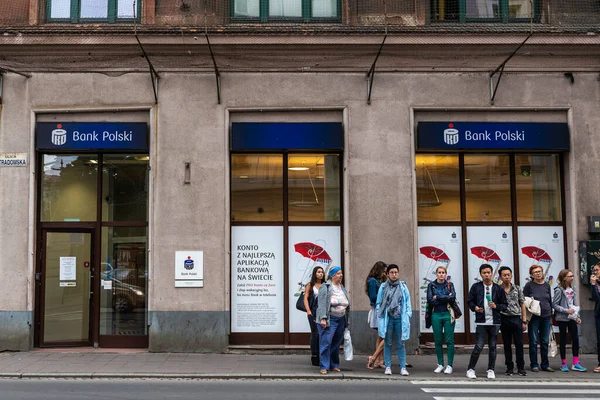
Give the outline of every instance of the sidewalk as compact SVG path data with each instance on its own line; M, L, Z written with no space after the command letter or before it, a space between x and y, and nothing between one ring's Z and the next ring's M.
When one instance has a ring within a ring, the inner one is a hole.
M341 361L342 372L320 375L318 368L311 366L309 355L235 354L158 353L133 350L96 350L95 349L63 349L41 350L19 353L0 353L0 378L142 378L181 379L384 379L417 380L445 379L464 380L469 355L456 355L454 364L455 370L454 375L433 374L436 363L435 355L413 355L408 357L408 361L414 366L409 369L410 377L401 377L396 360L394 363L392 376L385 376L382 369L369 370L365 367L367 355L357 355L353 361ZM550 381L572 381L600 380L600 374L594 374L592 370L596 365L596 355L583 355L580 362L589 369L584 373L571 371L550 373L545 372L533 373L527 366L528 377L513 376L509 377L505 376L504 357L501 350L498 356L496 369L497 381ZM482 355L476 369L479 376L477 381L486 381L484 377L487 361L487 355ZM560 365L560 359L556 357L551 360L551 366L557 370Z

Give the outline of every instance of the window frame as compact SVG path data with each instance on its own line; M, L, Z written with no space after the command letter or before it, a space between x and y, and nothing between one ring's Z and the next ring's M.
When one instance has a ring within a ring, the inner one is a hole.
M85 23L126 23L141 22L142 0L136 0L136 12L137 16L134 18L118 18L118 4L119 0L97 0L107 2L107 18L85 18L81 17L81 0L70 0L70 18L51 18L52 0L46 0L45 7L46 23L70 23L74 24Z
M463 23L475 23L479 22L484 23L512 23L529 22L532 18L509 18L509 6L510 0L498 0L499 6L499 18L479 18L467 17L467 0L458 0L458 19L447 20L440 20L435 16L437 15L436 11L438 8L439 0L432 0L432 10L431 17L433 22L440 23L454 23L458 22ZM533 22L539 22L540 18L540 14L541 0L533 0Z
M240 16L235 14L235 0L231 0L230 15L230 21L235 23L236 22L258 21L261 23L283 23L292 22L315 23L342 23L342 0L336 0L336 7L337 17L312 17L312 0L301 0L302 17L289 17L269 16L269 0L259 0L259 16Z

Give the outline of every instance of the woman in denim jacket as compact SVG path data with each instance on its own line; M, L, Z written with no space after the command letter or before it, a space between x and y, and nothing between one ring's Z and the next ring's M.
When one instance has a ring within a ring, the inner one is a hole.
M555 319L559 326L560 338L561 371L568 372L569 370L566 360L566 334L568 329L572 342L573 361L572 370L576 371L585 372L586 370L579 362L579 350L578 327L581 322L576 304L576 294L572 285L574 278L574 273L567 269L562 269L558 276L558 284L555 288L552 303L553 308L555 311Z
M336 372L340 372L339 348L343 340L344 330L348 325L348 317L350 308L349 297L347 292L342 283L343 274L339 265L331 268L328 274L330 281L322 285L319 291L318 298L318 305L316 319L319 323L318 327L319 333L320 369L321 374L327 374L329 370Z
M379 320L378 333L380 337L384 339L384 362L386 367L385 374L390 376L392 373L391 368L392 348L394 340L396 341L396 348L400 366L400 374L407 377L409 374L406 368L406 350L403 342L410 338L410 320L412 313L410 295L406 284L398 279L399 270L398 266L394 264L390 264L387 268L388 280L382 284L379 290L376 305L377 313Z

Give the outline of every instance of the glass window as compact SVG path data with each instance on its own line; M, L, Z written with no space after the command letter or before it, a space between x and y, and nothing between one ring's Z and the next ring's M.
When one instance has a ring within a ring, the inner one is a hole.
M517 212L519 221L561 221L562 219L560 171L559 166L559 155L515 155L515 162L516 185L517 199Z
M148 221L148 155L105 155L103 159L102 206L102 221Z
M307 154L305 155L291 155L288 159L288 220L293 221L340 221L340 170L339 155L315 154Z
M258 18L260 15L260 9L259 0L234 0L234 15L237 17L253 17Z
M312 0L312 16L316 18L331 18L338 17L338 9L337 11L338 3L336 0Z
M283 155L254 154L231 154L231 221L283 221Z
M466 0L466 18L499 18L500 13L500 9L499 0Z
M60 18L64 19L66 18L70 18L71 4L71 0L52 0L50 4L50 18L54 18L58 19Z
M466 201L466 213L467 221L511 221L510 173L509 155L465 155L464 159L465 175Z
M42 222L56 222L69 221L73 222L86 221L96 221L97 207L97 168L98 162L97 155L48 155L43 155L43 173L41 181L41 199L40 210Z
M133 1L135 0L47 0L46 12L48 20L52 20L67 19L74 23L86 22L86 20L91 22L100 20L109 23L117 22L119 19L130 20L135 17L138 18L141 10L141 0Z
M299 0L269 0L269 16L274 17L302 17L302 2Z
M102 227L100 311L100 335L147 335L147 289L148 285L147 252L147 229L143 227Z
M433 21L458 21L462 22L471 21L476 21L482 19L493 20L504 23L516 20L527 20L534 16L535 10L538 4L538 0L530 1L532 0L432 0L432 17Z
M460 200L459 161L457 155L423 154L416 154L416 161L417 208L419 221L460 221Z
M340 0L232 0L233 14L234 18L240 19L247 18L256 19L260 18L261 22L266 22L271 18L275 19L288 18L297 20L301 19L305 22L309 21L313 18L322 18L335 19L339 18L339 14L338 9L340 5Z
M108 2L105 0L81 0L81 9L80 14L81 18L107 19L108 15Z
M533 14L532 6L532 2L529 0L509 0L509 18L513 19L522 18L531 18Z
M132 19L137 16L137 9L134 8L140 0L119 0L118 3L117 18L125 18Z

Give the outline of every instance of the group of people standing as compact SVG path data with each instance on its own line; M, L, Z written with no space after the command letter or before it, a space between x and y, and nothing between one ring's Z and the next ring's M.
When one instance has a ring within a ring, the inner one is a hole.
M571 337L573 358L570 370L586 372L579 359L578 327L581 323L575 290L573 286L574 273L567 269L560 270L553 297L551 288L544 278L542 265L532 265L529 269L530 279L522 289L512 282L512 270L505 266L499 268L500 285L493 282L493 267L483 263L479 269L481 280L471 286L467 299L469 309L475 313L476 343L469 360L466 377L476 379L475 369L481 352L487 342L489 349L487 379L495 379L496 350L498 333L502 332L507 376L515 374L515 363L518 375L526 376L522 333L529 332L529 358L531 371L555 372L549 364L548 354L552 324L558 325L560 334L561 371L569 371L566 355L567 331ZM408 376L405 342L410 336L410 321L412 314L410 295L406 283L399 280L399 266L378 261L371 269L365 281L365 291L370 301L369 326L378 332L375 352L368 357L367 369L385 368L385 375L392 375L392 348L395 340L401 375ZM304 301L311 330L311 363L319 366L321 374L340 371L339 349L347 326L350 308L349 296L342 283L343 275L340 267L332 267L325 278L325 271L317 265L313 270L310 282L306 285ZM447 269L439 265L436 270L436 279L428 284L427 294L437 358L437 365L433 373L453 374L454 369L454 337L455 319L450 304L456 302L456 292L453 284L447 280ZM592 297L596 304L594 310L597 333L598 365L593 372L600 372L600 265L595 265L591 279ZM444 362L443 342L447 345L447 363ZM528 311L539 304L539 308L532 313ZM515 362L512 352L513 342L515 346ZM538 360L538 344L541 354Z
M499 269L501 284L495 284L492 279L493 269L490 264L482 264L479 269L481 280L471 286L467 299L469 309L475 313L476 333L476 343L472 352L467 369L466 376L471 379L476 379L475 368L482 350L487 341L489 350L488 362L486 374L488 379L495 379L496 350L498 333L502 333L505 357L506 375L513 375L515 366L513 361L512 344L515 344L515 358L518 375L526 376L523 346L523 332L529 331L529 355L531 371L536 372L542 371L554 372L549 364L548 353L553 313L560 332L561 371L569 371L566 356L567 330L571 336L573 357L571 370L583 372L587 370L580 364L579 356L578 325L582 323L579 315L575 291L572 285L574 276L572 271L564 269L558 274L558 283L552 296L550 285L544 280L543 269L540 265L531 265L529 272L531 279L522 289L517 285L512 283L512 270L508 267L504 266ZM432 310L432 325L438 361L438 365L434 372L451 374L453 370L454 344L454 322L449 322L449 312L447 303L455 300L456 295L452 286L446 280L446 269L441 266L436 269L436 280L428 285L427 300ZM448 364L444 369L443 349L442 345L445 339L448 351ZM539 303L539 309L533 314L527 312L534 301ZM598 330L598 343L600 347L600 323L596 322ZM599 289L595 294L600 302L600 284L595 286ZM538 344L540 348L541 357L538 363ZM600 306L597 305L598 314L600 318ZM593 371L600 372L600 366Z

